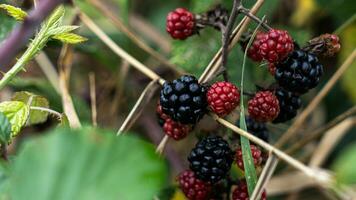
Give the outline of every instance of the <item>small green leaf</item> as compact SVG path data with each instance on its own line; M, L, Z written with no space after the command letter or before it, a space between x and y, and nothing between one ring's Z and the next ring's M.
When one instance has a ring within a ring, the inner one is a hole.
M25 124L29 116L29 108L25 103L18 101L7 101L0 103L0 112L4 113L5 115L9 120L11 124L11 136L16 136Z
M63 6L59 6L56 10L52 12L51 16L46 20L45 25L45 26L50 27L58 27L61 23L65 13L65 10Z
M20 101L26 104L28 104L30 100L31 101L31 105L28 106L32 107L30 106L38 107L49 108L49 104L48 100L44 97L28 92L23 91L21 92L16 92L12 98L13 101ZM32 125L42 123L46 121L48 117L48 112L41 111L37 110L30 110L30 114L29 119L27 125Z
M52 29L47 33L50 35L56 35L64 33L68 33L73 31L79 28L79 26L65 25L63 26L62 26Z
M51 38L59 40L64 43L75 44L80 43L88 40L84 37L76 34L74 33L61 33L56 35L55 35Z
M18 21L22 21L27 17L27 13L20 8L16 7L6 4L2 4L1 3L0 8L5 9L8 14L8 15L12 17Z
M6 117L4 113L0 112L0 144L6 144L10 141L11 137L11 125L7 117Z

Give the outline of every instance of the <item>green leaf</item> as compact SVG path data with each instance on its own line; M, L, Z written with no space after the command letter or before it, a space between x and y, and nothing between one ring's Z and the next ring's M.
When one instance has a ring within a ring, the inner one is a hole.
M0 41L1 43L12 29L16 23L15 23L16 21L12 18L7 15L0 13Z
M55 35L64 33L68 33L73 31L79 28L79 26L65 25L61 26L60 26L56 28L49 30L48 34L51 35Z
M84 37L76 34L74 33L61 33L56 35L55 35L51 38L56 39L64 43L75 44L80 43L88 40Z
M1 4L0 7L2 9L7 10L5 11L9 14L8 15L12 17L18 21L22 21L27 17L27 13L20 8L16 7L6 4Z
M65 10L63 6L59 6L55 11L53 11L49 18L45 21L44 26L51 27L51 28L58 27L61 23L65 13Z
M343 151L338 155L340 155L334 163L333 162L332 168L336 175L337 181L342 183L351 185L356 184L356 175L355 171L356 161L356 143L349 145L344 151Z
M4 113L5 115L9 120L11 124L11 136L13 137L17 135L21 129L25 124L29 116L29 108L25 103L18 101L7 101L0 103L0 112Z
M165 163L155 152L154 146L140 139L134 137L129 133L126 135L118 137L112 132L103 131L90 127L75 130L67 129L56 129L52 133L27 141L21 149L11 168L10 179L10 199L17 200L64 200L68 199L83 200L112 200L116 199L125 200L152 200L166 183L167 179L167 169Z
M11 137L11 125L7 117L1 111L0 113L0 144L6 144L10 141Z
M16 92L12 98L13 101L20 101L26 104L28 104L31 100L31 105L28 106L32 107L30 106L38 107L49 108L49 104L48 100L44 97L28 92L23 91L21 92ZM27 125L32 125L42 123L46 121L48 117L48 112L41 111L37 110L30 110L30 114Z

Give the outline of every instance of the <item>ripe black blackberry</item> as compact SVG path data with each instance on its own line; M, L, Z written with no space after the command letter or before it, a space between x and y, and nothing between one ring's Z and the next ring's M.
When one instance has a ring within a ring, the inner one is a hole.
M162 111L174 120L183 124L195 124L203 117L206 112L207 108L206 92L206 88L198 83L198 80L193 76L188 75L184 75L177 79L172 82L168 82L164 83L163 87L160 93L160 104L162 107Z
M313 88L317 86L323 73L323 66L319 63L318 59L314 54L306 52L302 50L295 50L284 60L280 63L276 65L275 79L276 79L280 86L284 88L289 91L298 93L302 94L307 92L308 90Z
M275 90L275 95L278 99L279 101L280 111L276 119L273 120L273 123L282 123L287 121L295 117L297 114L298 109L301 107L301 100L299 96L299 95L293 93L282 88L279 88Z
M195 147L191 152L188 158L190 164L190 168L196 175L199 179L205 181L209 182L213 184L225 178L230 170L233 159L234 154L225 140L218 136L209 136L199 141Z
M267 128L265 123L259 122L256 121L249 117L247 117L246 120L246 124L248 132L252 133L254 135L264 141L267 142L269 141L269 132Z

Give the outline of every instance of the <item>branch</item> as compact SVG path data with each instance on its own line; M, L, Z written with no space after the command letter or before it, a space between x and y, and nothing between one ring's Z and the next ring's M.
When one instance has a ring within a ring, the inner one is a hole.
M30 37L32 37L36 30L44 19L60 4L66 0L43 0L38 2L37 8L31 10L26 18L23 23L17 26L0 46L0 67L8 65L11 61L21 49L23 47L27 44Z

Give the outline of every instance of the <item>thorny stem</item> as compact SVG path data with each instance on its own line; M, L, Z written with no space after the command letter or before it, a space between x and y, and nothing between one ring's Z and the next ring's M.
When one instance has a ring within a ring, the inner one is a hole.
M234 0L233 7L232 11L225 29L222 30L222 38L223 42L222 47L223 45L222 52L222 67L224 79L226 81L228 81L228 77L226 68L228 53L228 49L230 41L230 37L232 29L233 26L236 20L238 13L238 9L240 4L240 0Z
M272 29L264 20L262 20L256 16L254 14L250 13L250 10L245 8L242 6L241 5L238 9L239 12L250 18L259 24L261 24L262 27L268 31Z

